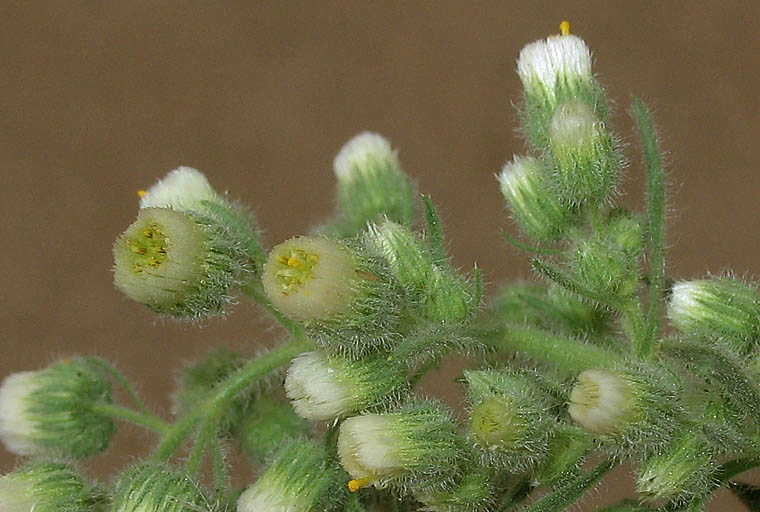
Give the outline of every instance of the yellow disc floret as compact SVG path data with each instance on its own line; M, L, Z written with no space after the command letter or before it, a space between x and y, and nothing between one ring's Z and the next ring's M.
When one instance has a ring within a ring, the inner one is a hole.
M269 299L280 311L294 319L304 321L329 319L337 314L346 312L356 291L356 284L360 277L354 258L350 251L339 243L324 238L312 237L295 237L273 248L264 266L262 283Z

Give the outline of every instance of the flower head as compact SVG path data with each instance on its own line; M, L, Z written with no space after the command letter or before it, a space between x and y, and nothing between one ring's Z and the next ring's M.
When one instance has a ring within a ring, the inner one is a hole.
M109 379L98 369L82 359L66 359L42 370L15 373L7 377L0 387L0 438L9 450L20 455L61 455L77 458L88 457L104 450L108 445L114 433L115 428L112 420L95 412L92 406L100 402L110 403L111 385Z
M212 187L205 175L196 169L182 166L168 173L166 177L158 181L142 194L139 208L169 208L177 210L186 210L193 209L202 201L220 201L220 197Z

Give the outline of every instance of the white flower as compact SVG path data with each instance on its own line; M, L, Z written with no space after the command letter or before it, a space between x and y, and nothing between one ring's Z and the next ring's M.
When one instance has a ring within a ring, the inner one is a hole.
M396 152L393 151L389 141L377 133L363 132L349 140L342 148L335 158L333 163L334 171L339 181L351 181L357 172L363 172L372 161L380 162L391 161L398 167Z
M218 194L213 189L205 175L196 169L182 166L168 173L166 177L160 180L148 189L142 197L140 203L140 208L168 208L180 210L191 209L193 205L204 200L214 201L219 199Z
M592 60L590 51L583 40L573 35L551 36L527 45L521 50L517 64L517 72L528 95L547 95L550 100L554 99L555 88L558 80L565 80L569 83L590 80Z
M604 434L612 432L622 423L629 411L629 399L627 395L625 382L615 374L600 370L587 370L580 374L570 396L569 412L574 421L590 433Z
M27 411L27 399L38 387L37 378L40 372L36 371L27 371L12 374L5 378L0 388L0 438L8 450L19 455L32 455L38 451L34 438L36 428Z
M353 410L357 401L351 385L356 385L345 378L347 369L333 363L324 355L316 351L302 354L294 359L287 373L284 386L286 394L291 401L296 413L303 418L314 420L327 420L339 417Z
M403 442L396 433L395 422L396 418L388 415L368 414L347 419L341 424L337 444L338 454L341 464L353 479L353 486L349 482L349 489L354 490L371 483L381 484L383 478L390 477L403 470L404 463L400 452Z

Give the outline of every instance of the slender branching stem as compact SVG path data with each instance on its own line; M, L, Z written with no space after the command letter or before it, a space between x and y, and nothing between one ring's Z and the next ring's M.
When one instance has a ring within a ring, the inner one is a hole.
M135 424L156 432L160 434L165 434L171 429L171 425L154 415L145 413L117 405L98 402L94 402L90 406L93 411L99 414Z
M647 175L648 225L649 262L650 270L650 287L649 308L647 316L647 339L652 340L656 338L658 334L665 273L664 258L665 198L665 174L660 150L658 146L656 133L648 109L639 97L633 97L633 110L641 140ZM651 351L651 345L647 347L640 347L641 355L648 355Z

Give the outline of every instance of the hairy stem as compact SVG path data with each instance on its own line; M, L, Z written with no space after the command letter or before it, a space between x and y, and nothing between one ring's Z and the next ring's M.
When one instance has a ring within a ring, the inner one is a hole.
M650 287L649 308L647 316L647 338L651 340L657 337L659 328L665 271L664 262L665 193L665 175L660 150L658 146L656 134L649 111L640 98L633 96L633 110L641 140L645 164L647 171L648 229L650 276ZM651 351L651 346L646 348L646 352L640 355L648 355Z
M295 356L311 348L313 343L300 337L296 337L287 343L281 345L254 359L238 371L229 376L216 387L213 394L196 408L184 416L167 431L158 446L154 455L154 459L163 460L169 458L179 447L194 428L200 423L202 418L206 418L216 410L223 409L225 405L244 389L251 384L281 366L287 363Z
M507 327L498 330L484 337L484 342L497 350L505 350L517 352L530 357L553 365L571 377L583 371L594 368L601 368L614 366L619 360L619 356L602 348L575 339L560 337L535 328L521 327Z
M96 402L90 405L92 410L102 415L136 424L161 434L167 433L171 428L170 424L154 415L145 413L117 405Z

